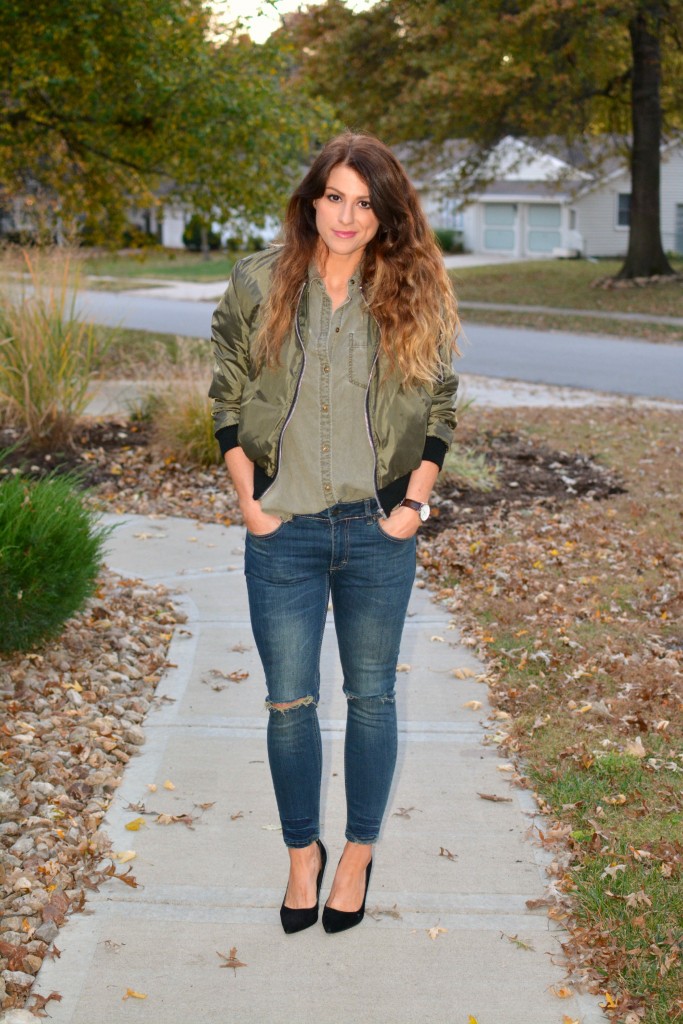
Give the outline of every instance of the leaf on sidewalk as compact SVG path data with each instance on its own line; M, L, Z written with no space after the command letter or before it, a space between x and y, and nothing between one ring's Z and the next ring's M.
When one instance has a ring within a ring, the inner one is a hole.
M236 670L228 674L228 679L234 682L240 682L249 677L249 672L245 670Z
M193 829L194 818L190 814L172 815L165 813L160 813L155 820L156 824L165 825L180 823L185 824L188 828Z
M233 968L236 975L236 969L248 966L248 965L237 958L237 946L232 946L228 955L223 954L216 950L218 956L226 962L219 964L219 968Z
M478 795L481 799L493 802L512 802L512 798L498 795L496 794L490 794L478 792L477 796Z
M133 831L138 831L141 826L145 824L145 818L139 817L129 822L125 825L126 830Z
M129 998L133 998L143 1000L147 998L147 994L139 992L135 990L128 988L125 994L121 999L125 1000Z
M447 849L443 847L440 847L439 857L444 857L449 860L454 861L457 859L457 856Z
M441 933L447 933L448 929L439 926L435 926L427 930L427 933L432 940L436 940Z
M465 667L456 667L451 673L455 678L463 680L469 678L473 678L477 675L472 669Z
M570 998L573 994L572 990L566 986L559 986L551 986L549 990L551 994L558 998L563 999Z
M481 701L475 700L471 700L466 702L462 705L464 709L465 708L473 710L480 710L483 706Z
M398 672L410 672L412 669L412 665L405 663L401 663L397 665L396 670Z
M510 935L501 931L501 937L506 939L518 948L530 951L535 951L534 947L520 939L517 935Z

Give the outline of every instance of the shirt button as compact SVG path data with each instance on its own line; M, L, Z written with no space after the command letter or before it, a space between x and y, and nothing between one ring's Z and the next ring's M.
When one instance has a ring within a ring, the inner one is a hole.
M327 365L324 365L322 369L323 369L323 372L328 373L330 369L331 368Z
M330 484L325 484L324 487L325 491L331 491L331 489L332 489Z
M323 404L321 407L323 412L327 412L329 408L330 407L326 404Z
M340 328L338 326L335 330L335 333L339 333L340 332Z
M326 444L322 446L322 452L325 453L329 451L329 445Z

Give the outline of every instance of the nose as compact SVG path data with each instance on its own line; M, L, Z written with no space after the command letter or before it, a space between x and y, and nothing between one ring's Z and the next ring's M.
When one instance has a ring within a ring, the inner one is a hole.
M338 219L341 224L349 224L353 223L354 216L353 213L353 205L349 202L344 202L341 207Z

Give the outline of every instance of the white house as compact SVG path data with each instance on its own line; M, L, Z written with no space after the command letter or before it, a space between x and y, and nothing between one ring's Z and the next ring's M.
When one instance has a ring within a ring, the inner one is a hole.
M500 142L485 171L490 183L463 201L455 196L459 162L417 186L433 227L461 230L466 251L477 253L494 253L519 258L575 255L602 257L620 257L627 254L630 206L630 172L622 162L612 159L599 174L589 173L574 162L554 156L531 144L510 138ZM661 184L661 217L664 251L683 253L683 140L662 147Z

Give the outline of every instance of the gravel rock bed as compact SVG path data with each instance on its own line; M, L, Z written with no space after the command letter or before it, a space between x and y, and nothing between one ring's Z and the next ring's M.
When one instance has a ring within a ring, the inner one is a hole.
M81 614L70 621L59 639L34 652L0 660L0 1010L24 1006L45 955L60 955L53 943L66 916L83 909L86 893L118 869L107 855L111 844L100 825L120 780L124 766L145 741L141 723L155 700L154 690L167 663L167 652L174 625L185 617L173 609L167 590L103 572L96 595ZM32 1010L39 1010L45 1003L37 998Z

